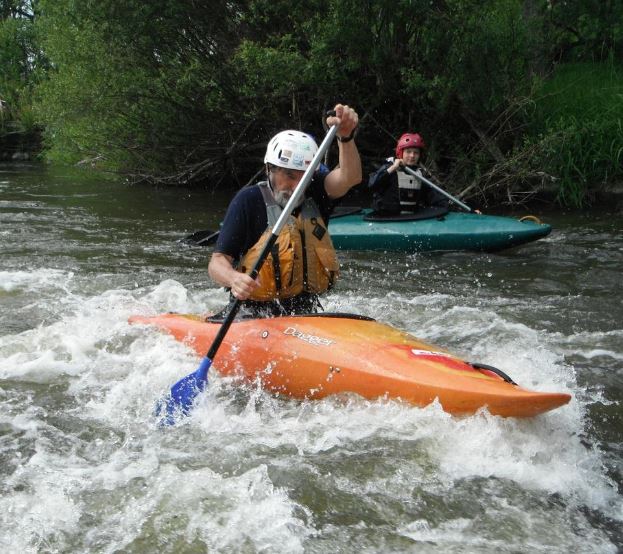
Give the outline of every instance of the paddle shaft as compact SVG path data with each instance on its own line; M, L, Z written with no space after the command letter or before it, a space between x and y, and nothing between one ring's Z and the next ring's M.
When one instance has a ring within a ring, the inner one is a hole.
M453 196L448 193L438 186L415 171L404 165L401 169L427 184L432 188L446 197L464 209L469 212L473 212L474 210Z
M337 126L333 125L329 130L318 150L286 205L274 226L271 235L262 250L249 275L255 279L259 273L261 268L292 212L298 205L312 179L315 170L336 135L337 130ZM215 338L206 355L209 360L213 360L241 305L241 302L237 297L230 306L229 310Z

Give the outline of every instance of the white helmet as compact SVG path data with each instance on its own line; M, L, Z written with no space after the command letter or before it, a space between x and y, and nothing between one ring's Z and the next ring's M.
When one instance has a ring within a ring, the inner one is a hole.
M296 170L306 170L310 164L318 149L316 142L311 136L302 132L294 130L287 130L279 133L272 138L268 144L264 161L264 163L268 163L279 167Z

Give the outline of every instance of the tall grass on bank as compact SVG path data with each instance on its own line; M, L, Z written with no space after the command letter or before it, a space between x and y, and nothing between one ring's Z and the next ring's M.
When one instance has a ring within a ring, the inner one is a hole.
M558 199L562 204L580 206L590 202L605 185L623 181L623 67L618 67L613 62L602 64L585 63L567 64L559 67L552 77L541 84L536 95L535 108L531 116L531 130L528 141L532 146L538 144L537 153L532 162L559 179Z

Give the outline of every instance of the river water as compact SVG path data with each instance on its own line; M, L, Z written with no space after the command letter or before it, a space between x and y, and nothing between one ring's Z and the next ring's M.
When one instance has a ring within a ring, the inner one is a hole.
M190 418L174 428L159 429L151 413L155 401L178 379L196 369L199 359L186 347L150 328L127 324L128 316L168 311L201 312L221 308L227 296L207 278L208 249L179 246L176 239L197 229L215 228L227 204L227 194L131 187L84 173L47 170L32 166L0 166L0 552L247 552L416 552L420 553L619 552L623 547L623 406L623 306L620 281L623 256L623 224L619 213L546 215L555 230L548 238L503 253L340 254L344 278L324 302L326 310L360 313L394 325L469 359L498 366L524 387L572 393L569 405L530 420L503 419L483 413L463 418L450 417L435 404L423 409L385 400L372 402L353 396L305 402L271 396L255 387L240 388L212 372L209 388Z

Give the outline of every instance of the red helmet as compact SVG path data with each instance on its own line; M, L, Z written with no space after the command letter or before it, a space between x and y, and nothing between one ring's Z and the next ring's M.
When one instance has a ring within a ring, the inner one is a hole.
M418 148L422 149L427 148L422 138L419 134L415 133L404 133L400 138L397 143L396 149L395 153L397 158L402 158L403 150L407 148Z

